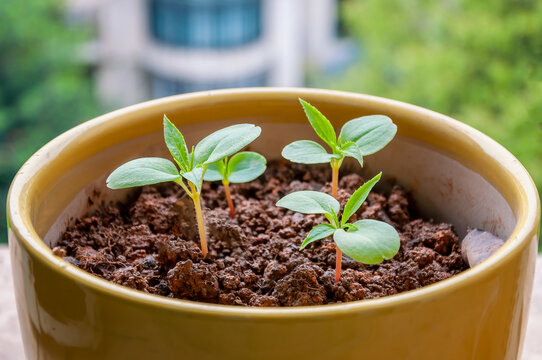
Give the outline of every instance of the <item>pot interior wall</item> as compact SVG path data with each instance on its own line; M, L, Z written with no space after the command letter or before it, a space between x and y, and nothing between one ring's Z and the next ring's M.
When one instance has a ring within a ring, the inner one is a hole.
M491 232L506 240L512 232L516 223L513 209L500 192L480 174L472 170L460 159L455 159L444 149L435 147L410 136L401 135L401 118L394 119L400 130L395 139L383 150L366 158L364 170L354 163L345 163L345 166L353 166L367 176L383 171L384 179L379 186L384 188L393 178L411 193L417 209L423 217L452 223L462 237L468 228L479 228ZM70 222L90 211L104 201L123 200L130 190L110 190L105 185L105 180L111 171L124 162L134 158L148 156L168 156L161 130L152 132L121 141L81 159L61 173L56 175L43 190L32 211L35 229L48 246L53 246ZM176 123L187 139L200 139L211 132L225 125L242 122L256 123L262 127L262 135L248 149L261 153L269 159L280 158L281 149L289 142L300 139L316 139L300 108L290 123L275 119L253 116L240 116L235 120L202 122L184 125L181 121ZM153 128L161 127L161 114L157 113L144 121L156 123ZM183 117L169 116L174 121ZM110 134L112 138L114 143L116 137Z

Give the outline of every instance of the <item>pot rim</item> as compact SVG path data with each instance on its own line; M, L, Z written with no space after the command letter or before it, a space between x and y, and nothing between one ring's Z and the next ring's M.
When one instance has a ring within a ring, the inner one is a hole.
M14 232L19 242L33 257L59 274L70 278L97 292L116 297L120 300L176 311L212 316L219 316L259 318L324 317L393 307L421 300L426 300L449 293L488 274L530 243L537 234L540 217L540 200L533 180L518 160L505 148L487 136L467 125L449 117L424 108L394 100L368 95L341 91L305 88L267 88L254 88L223 89L176 95L140 103L105 114L83 123L61 134L42 147L27 160L16 175L9 189L7 200L8 228ZM438 131L445 132L455 131L482 148L486 156L502 168L503 176L508 176L513 187L512 192L518 199L517 223L511 235L497 252L480 264L459 274L433 284L394 295L345 303L285 308L261 308L214 304L170 298L146 293L110 282L86 272L54 255L34 230L28 209L31 205L30 193L33 176L47 167L52 158L61 152L66 145L84 134L90 129L100 127L120 116L126 116L139 111L166 107L174 103L200 103L204 101L214 101L281 99L289 99L298 97L315 97L339 103L361 102L417 115L421 122L438 127Z

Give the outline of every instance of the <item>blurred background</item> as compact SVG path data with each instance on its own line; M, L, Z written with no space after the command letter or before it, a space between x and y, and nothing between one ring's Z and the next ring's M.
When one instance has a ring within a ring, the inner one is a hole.
M220 88L256 86L310 86L361 92L413 103L451 116L475 127L499 141L522 161L542 192L542 0L135 0L1 0L0 5L0 199L4 205L9 183L18 169L29 156L53 137L76 124L113 109L154 98L180 93ZM4 220L0 229L0 242L7 242ZM2 205L0 214L5 220L5 209Z

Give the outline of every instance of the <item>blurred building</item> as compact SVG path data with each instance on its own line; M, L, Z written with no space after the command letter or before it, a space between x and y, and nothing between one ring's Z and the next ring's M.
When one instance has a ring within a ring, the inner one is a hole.
M324 72L343 67L353 56L351 44L342 36L338 13L339 0L67 0L71 20L89 23L95 28L96 39L85 47L84 58L94 66L99 94L107 104L125 105L148 99L180 93L220 88L255 86L303 86L308 69Z

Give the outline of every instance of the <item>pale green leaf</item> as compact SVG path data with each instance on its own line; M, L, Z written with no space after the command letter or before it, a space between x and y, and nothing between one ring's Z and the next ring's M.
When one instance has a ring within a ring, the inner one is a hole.
M197 193L201 193L201 188L204 172L204 171L203 167L199 166L198 166L188 172L185 172L181 173L182 177L183 177L195 185Z
M255 140L261 134L261 128L252 124L238 124L224 128L213 133L201 140L196 146L194 152L194 157L196 164L210 164L222 159L237 152Z
M277 202L276 206L284 207L293 211L308 214L333 214L333 212L338 213L340 209L340 205L338 201L328 194L316 191L299 191L288 194Z
M167 117L164 113L163 121L164 125L164 136L165 142L171 154L181 169L185 171L189 170L189 162L190 162L188 150L183 136L181 133Z
M301 251L308 245L313 242L320 240L332 235L336 230L332 225L328 224L319 224L312 229L304 240L300 248Z
M266 168L266 159L261 155L255 152L241 152L231 157L229 160L227 168L227 180L232 183L242 183L251 181L262 175Z
M325 142L332 148L335 146L337 138L335 131L332 125L328 119L318 110L313 106L304 100L300 98L299 100L303 107L307 117L311 125L319 137Z
M336 154L330 154L319 144L313 141L307 140L299 140L289 144L282 149L282 156L286 159L296 163L312 164L323 163L329 163L334 158L340 159L341 156Z
M382 115L370 115L351 120L342 127L339 137L342 142L355 142L359 148L363 156L369 155L378 151L387 145L393 138L398 130L396 126L389 117Z
M365 264L376 264L394 257L400 248L400 239L396 230L390 225L384 222L370 219L357 221L353 224L359 230L347 232L341 229L335 231L333 238L339 249L352 259Z
M355 158L359 163L363 168L363 156L359 148L356 143L352 142L346 142L341 146L340 151L347 156Z
M205 171L203 179L206 181L214 181L223 180L225 175L225 172L226 168L224 164L224 160L220 160L210 165L209 165L206 171Z
M380 173L365 183L354 192L349 199L346 204L344 208L341 220L341 225L345 225L350 218L361 206L366 199L370 192L374 186L380 179L382 173Z
M110 174L106 181L107 186L112 189L119 189L147 185L176 180L180 177L179 171L173 163L167 159L152 157L147 158L141 158L130 161L120 166Z
M358 230L358 228L352 224L351 223L347 223L343 225L344 227L345 228L349 230Z

